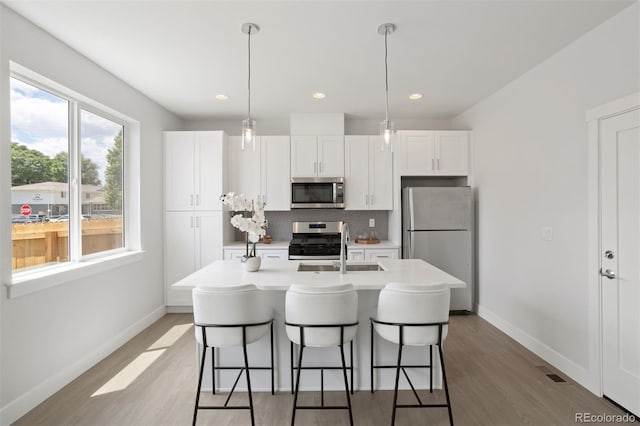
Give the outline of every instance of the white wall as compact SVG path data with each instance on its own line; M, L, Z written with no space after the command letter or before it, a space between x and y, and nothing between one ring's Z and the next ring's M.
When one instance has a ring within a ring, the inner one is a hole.
M0 224L10 223L10 159L9 152L10 130L6 112L9 106L8 85L9 60L20 64L102 104L131 117L140 122L141 192L140 204L144 212L141 227L142 243L145 253L141 261L13 299L8 299L4 287L0 299L0 369L1 375L0 424L8 424L40 402L164 313L162 214L163 204L162 176L163 168L162 131L166 129L182 129L182 121L121 81L4 6L0 4L0 90L2 104L0 144ZM0 272L3 283L11 278L10 252L12 236L4 224L0 235Z
M587 271L587 130L584 113L589 109L639 90L639 9L635 3L455 119L453 125L472 129L472 165L477 195L479 313L578 381L588 386L588 311L587 274L598 271ZM544 241L541 237L541 227L553 227L553 241Z

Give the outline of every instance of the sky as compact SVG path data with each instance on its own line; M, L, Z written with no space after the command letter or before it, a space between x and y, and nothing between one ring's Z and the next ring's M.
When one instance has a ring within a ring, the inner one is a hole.
M11 141L23 144L32 149L36 149L51 158L61 152L68 152L68 101L50 93L32 86L12 77L10 81L11 101ZM107 164L106 158L108 149L113 145L115 137L120 130L122 126L87 111L82 110L81 115L81 123L80 130L82 155L98 164L100 181L104 184L104 174Z

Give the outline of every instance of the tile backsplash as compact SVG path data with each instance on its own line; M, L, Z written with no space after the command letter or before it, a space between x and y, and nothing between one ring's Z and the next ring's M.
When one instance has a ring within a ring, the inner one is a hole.
M267 233L272 236L274 240L283 241L287 241L291 239L292 229L292 222L297 221L345 221L349 223L351 239L355 239L360 234L374 230L377 234L379 239L383 240L388 238L388 211L356 211L336 209L296 209L290 211L266 212L265 215L269 224ZM369 229L369 218L375 219L375 227ZM236 231L236 240L242 240L242 234Z

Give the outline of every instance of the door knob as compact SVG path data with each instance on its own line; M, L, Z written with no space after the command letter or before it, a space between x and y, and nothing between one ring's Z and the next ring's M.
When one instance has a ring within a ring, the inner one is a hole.
M616 277L616 273L610 269L607 269L603 271L601 267L600 272L600 274L605 277L609 279L615 279Z

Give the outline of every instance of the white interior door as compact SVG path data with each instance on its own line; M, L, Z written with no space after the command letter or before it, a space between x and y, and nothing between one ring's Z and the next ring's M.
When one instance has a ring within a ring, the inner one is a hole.
M640 414L640 130L640 110L635 110L601 121L601 233L602 253L601 270L603 353L603 394L635 414Z

